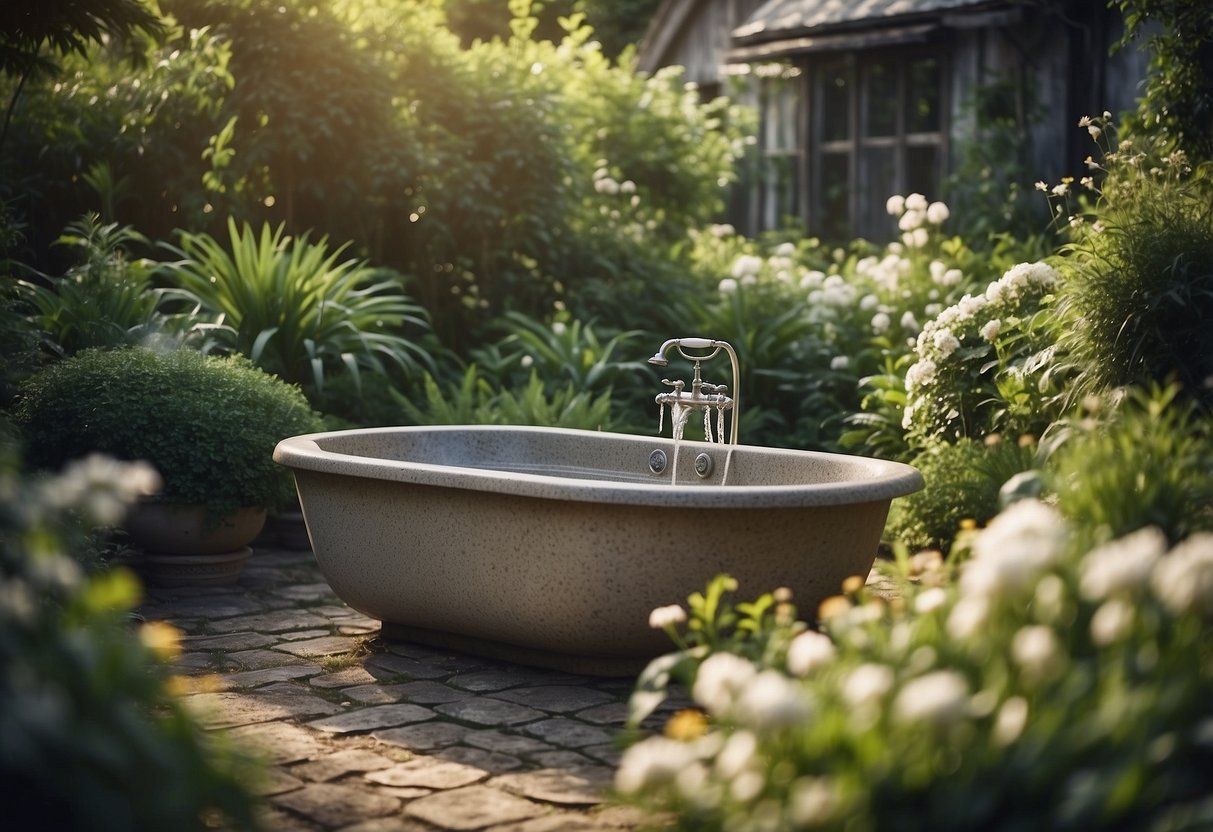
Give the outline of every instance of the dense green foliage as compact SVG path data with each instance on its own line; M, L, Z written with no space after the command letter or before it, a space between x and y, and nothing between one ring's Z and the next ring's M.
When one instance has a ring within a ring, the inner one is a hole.
M274 464L271 455L279 440L318 429L318 421L299 390L259 370L242 357L216 358L185 349L165 352L134 348L117 350L88 350L41 371L24 384L15 414L26 441L28 458L35 467L55 469L74 459L100 452L125 460L146 460L159 472L165 484L157 499L174 503L206 504L218 516L242 506L283 507L295 497L290 471Z
M54 479L22 476L15 467L13 438L5 433L0 450L0 670L0 797L13 823L30 830L193 830L255 827L250 793L260 774L249 760L234 754L224 738L206 734L172 691L162 663L179 654L175 632L166 624L137 624L128 614L138 600L138 581L123 569L85 578L73 557L91 524L112 525L119 521L126 504L147 493L155 478L147 467L94 458L76 464Z

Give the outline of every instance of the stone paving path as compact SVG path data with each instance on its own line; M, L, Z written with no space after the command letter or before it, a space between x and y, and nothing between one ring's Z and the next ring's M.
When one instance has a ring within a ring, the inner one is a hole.
M495 832L573 832L638 828L652 823L633 809L609 805L605 798L620 752L613 742L623 725L633 679L600 679L525 667L378 638L379 624L342 604L321 577L310 552L258 548L235 586L149 588L142 614L150 620L165 620L184 631L183 652L175 669L186 680L187 700L209 729L224 730L257 749L269 762L269 775L258 791L265 797L264 822L269 830L345 830L359 832L486 829ZM657 727L679 703L671 702L649 727Z

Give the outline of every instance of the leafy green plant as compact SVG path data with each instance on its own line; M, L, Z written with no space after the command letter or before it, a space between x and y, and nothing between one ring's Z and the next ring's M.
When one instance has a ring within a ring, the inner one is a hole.
M131 259L128 253L131 247L147 245L147 239L129 226L102 222L98 215L90 213L67 227L57 243L78 253L78 263L61 276L42 276L40 281L17 280L15 301L32 325L41 332L44 348L56 357L69 356L87 348L128 346L161 338L172 339L177 322L162 309L174 296L174 292L151 285L155 264L145 259Z
M132 623L131 612L140 597L136 579L121 568L86 577L77 565L76 548L93 524L115 525L129 502L145 494L154 476L147 466L97 458L74 464L57 477L32 477L18 472L14 439L0 428L0 582L5 600L0 610L0 743L0 799L31 829L205 830L216 827L255 829L254 798L249 794L263 774L251 759L237 753L224 736L207 733L172 692L165 663L180 653L175 630L163 622Z
M290 472L274 463L271 455L278 440L319 429L317 419L299 390L260 370L240 356L221 358L186 350L159 352L134 348L108 351L88 350L37 373L23 385L15 416L25 435L29 462L39 468L56 468L71 460L99 451L126 460L147 460L162 476L165 487L157 499L171 503L204 504L218 517L243 506L283 507L295 498Z
M981 527L1000 511L1000 489L1015 474L1032 469L1036 464L1034 442L999 441L986 444L963 438L954 443L934 442L910 461L923 474L925 489L893 502L884 537L913 551L928 548L940 549L945 554L951 551L953 542L966 523Z
M1063 423L1066 437L1052 456L1046 478L1056 494L1060 510L1082 528L1090 530L1094 540L1121 536L1147 526L1161 529L1170 541L1178 541L1195 532L1213 528L1213 483L1208 474L1213 468L1213 442L1207 417L1190 401L1179 399L1177 387L1130 390L1116 403L1093 400L1088 404L1100 409L1084 419Z
M192 327L206 351L240 353L267 371L311 391L322 391L326 376L336 371L352 373L356 381L366 369L383 375L391 365L409 374L434 365L425 347L405 333L409 326L421 332L428 328L425 312L404 293L402 279L384 270L371 268L363 261L342 258L346 245L330 250L326 237L312 243L307 234L294 238L265 224L259 233L230 219L228 248L208 234L181 232L181 247L167 247L183 259L163 266L160 275L198 302L194 316L204 319Z
M426 375L424 390L424 402L414 402L404 394L392 391L401 409L417 425L475 424L529 425L611 431L614 427L609 389L595 397L590 391L578 390L572 383L550 391L534 371L522 390L497 389L472 365L467 368L458 384L443 388L432 376Z

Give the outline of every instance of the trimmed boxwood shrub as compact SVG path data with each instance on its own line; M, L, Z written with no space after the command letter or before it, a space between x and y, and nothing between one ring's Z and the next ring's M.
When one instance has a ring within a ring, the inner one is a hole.
M68 461L98 451L123 460L147 460L163 477L162 502L206 505L218 516L243 506L283 507L294 498L290 472L272 462L275 444L285 437L320 430L319 416L312 411L300 390L262 371L240 356L218 358L187 350L161 352L136 348L111 351L88 350L38 373L23 385L15 415L24 431L29 464L41 468L58 468Z

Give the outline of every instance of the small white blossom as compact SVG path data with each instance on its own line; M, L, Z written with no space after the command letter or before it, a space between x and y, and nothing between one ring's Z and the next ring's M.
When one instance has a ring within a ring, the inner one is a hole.
M1036 190L1046 192L1050 189L1046 182L1042 181L1037 181L1034 186Z
M973 557L965 566L960 579L962 594L990 596L1026 588L1039 573L1053 563L1061 554L1067 538L1067 527L1056 510L1037 500L1020 500L997 516L977 537L973 545Z
M700 665L691 691L693 699L713 714L725 714L729 712L737 696L757 673L754 665L750 661L731 653L722 652L712 654Z
M938 670L913 679L903 686L893 703L893 715L901 722L926 723L938 726L952 724L964 716L968 704L969 688L967 681L960 673L950 670Z
M894 195L889 197L886 203L886 210L889 215L894 216L898 216L902 214L905 209L905 205L906 201L904 197L900 195Z
M900 324L902 328L913 333L917 333L920 329L920 325L912 311L906 310L903 314L900 320Z
M933 332L933 342L935 349L939 352L941 359L948 359L960 346L960 342L950 330L945 329L941 329Z
M886 334L891 324L890 316L884 312L879 312L871 319L871 326L874 333L878 335Z
M1012 639L1011 648L1012 657L1027 677L1036 680L1050 676L1059 669L1063 660L1059 643L1053 629L1043 625L1029 625L1020 629Z
M946 590L941 587L932 587L919 594L915 600L914 605L915 611L921 614L926 614L945 605L948 599L948 594Z
M1080 593L1089 600L1101 600L1119 592L1134 592L1146 585L1157 561L1162 557L1168 545L1165 536L1158 528L1148 527L1137 531L1092 550L1083 559L1080 570Z
M722 238L736 235L736 229L730 224L714 224L709 227L709 231L715 238Z
M1191 536L1175 547L1157 563L1151 582L1155 594L1172 613L1179 614L1194 612L1205 614L1213 613L1213 533L1199 533Z
M715 759L715 767L717 772L723 779L732 780L748 767L757 750L757 738L751 731L739 730L732 733L726 741Z
M946 629L952 638L961 641L966 641L980 634L988 619L989 613L989 603L984 597L976 596L960 599L950 612L946 625Z
M841 692L845 700L853 706L860 707L872 704L883 698L892 687L894 680L893 670L885 664L866 663L857 667L849 673L843 684Z
M1099 127L1094 125L1091 125L1087 127L1088 132L1093 139L1098 139L1102 133L1102 131Z
M934 225L939 225L946 221L950 216L950 211L947 205L939 201L931 203L928 207L926 213L927 221Z
M823 283L826 277L824 273L818 270L811 270L805 274L800 283L800 288L804 290L811 290L820 287Z
M879 303L879 299L874 294L867 294L861 298L859 306L862 311L869 311L877 307Z
M1134 606L1122 598L1113 598L1101 604L1091 619L1090 626L1092 640L1097 646L1105 647L1123 640L1131 632L1135 617Z
M835 817L842 805L842 799L838 788L834 781L825 777L806 777L799 778L793 782L789 790L789 814L792 821L799 828L825 825Z
M842 355L832 357L830 364L830 369L835 371L847 369L850 364L850 360L848 356Z
M920 227L907 232L902 235L902 241L908 248L912 249L923 248L929 243L929 233L926 228Z
M907 370L906 379L907 390L913 387L931 385L937 377L937 367L933 360L924 358L914 364Z
M902 231L907 232L912 231L920 227L925 219L925 211L907 210L900 218L898 222L898 228Z
M980 331L980 336L991 343L997 339L1001 331L1001 321L995 317L983 325Z
M1005 746L1018 739L1026 725L1029 712L1029 706L1026 700L1018 696L1007 699L999 710L992 733L992 739L997 746Z
M918 193L913 193L906 197L905 204L906 210L925 212L928 207L928 202L922 194Z
M796 245L791 242L783 242L775 250L775 255L783 257L793 257L796 253Z
M718 290L720 294L727 295L735 293L738 289L739 284L737 280L733 278L723 278L718 285Z
M731 271L732 276L739 279L747 275L757 275L761 270L764 262L762 258L755 255L740 255L734 262Z
M647 789L672 783L682 770L696 761L697 754L694 745L660 736L651 736L629 747L623 754L615 779L615 786L622 794L631 794Z
M732 711L734 717L742 724L750 727L759 732L769 732L797 726L808 720L812 713L811 703L802 689L785 675L775 670L765 670L749 681L738 697Z
M806 631L796 636L788 646L787 661L788 671L794 675L803 677L831 663L836 655L836 649L830 638L816 631Z
M654 629L662 629L684 623L687 619L686 611L679 605L675 604L656 608L649 615L649 626Z

